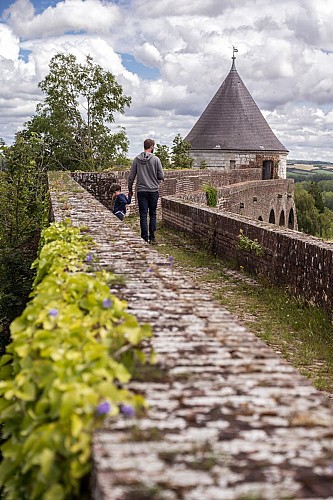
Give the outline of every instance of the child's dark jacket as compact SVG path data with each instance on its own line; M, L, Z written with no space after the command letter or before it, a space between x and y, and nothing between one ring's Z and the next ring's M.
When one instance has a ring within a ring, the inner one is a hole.
M127 197L122 193L120 193L120 194L116 196L114 205L113 209L113 213L119 218L122 220L123 219L126 212L126 205L131 203L131 197Z

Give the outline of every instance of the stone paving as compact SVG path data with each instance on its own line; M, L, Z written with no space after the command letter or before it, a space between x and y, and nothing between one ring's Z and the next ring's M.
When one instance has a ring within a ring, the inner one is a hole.
M97 244L96 253L101 267L110 269L125 277L124 283L112 291L128 302L128 309L142 322L151 323L154 331L152 343L158 355L158 369L146 374L146 380L134 380L129 387L145 395L149 403L149 409L145 417L110 421L95 434L93 449L94 471L93 499L99 500L184 499L188 500L281 499L333 499L333 404L290 365L236 321L232 315L211 299L210 295L174 268L173 261L158 254L154 248L143 243L136 234L73 181L74 189L68 186L68 200L65 211L56 196L52 194L52 205L56 221L69 216L75 225L86 225Z

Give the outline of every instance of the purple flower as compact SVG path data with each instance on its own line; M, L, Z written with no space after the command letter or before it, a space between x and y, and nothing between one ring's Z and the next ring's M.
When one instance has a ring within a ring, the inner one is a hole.
M86 258L86 262L88 262L88 263L92 262L93 258L93 257L92 253L89 253Z
M97 406L96 411L97 415L105 415L109 413L111 409L111 406L109 402L108 401L104 401Z
M110 298L106 298L108 299L104 299L102 303L103 307L107 309L111 307L112 303Z
M148 272L152 273L150 272L153 272L153 270L154 269L150 268L149 267Z
M124 416L129 417L133 417L135 413L135 409L130 405L123 404L120 408L120 411Z
M51 308L48 313L50 317L51 316L52 317L56 317L58 314L58 310L54 308Z

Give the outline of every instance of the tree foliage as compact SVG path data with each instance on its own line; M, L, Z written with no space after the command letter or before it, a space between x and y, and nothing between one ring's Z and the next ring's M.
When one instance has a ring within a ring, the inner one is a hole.
M320 213L319 219L320 221L320 236L325 239L328 240L332 240L333 238L333 212L325 206L323 213Z
M158 156L162 164L162 167L166 169L170 168L171 164L170 157L170 152L168 146L164 145L157 144L155 152L156 156Z
M325 191L322 193L323 199L323 200L325 207L326 207L332 211L333 211L333 191Z
M326 207L324 207L322 211L316 206L316 200L313 194L305 189L299 184L295 184L295 199L297 214L298 226L299 230L309 234L327 239L333 238L333 212ZM318 206L321 206L320 202Z
M29 132L37 132L44 142L48 169L68 169L103 170L125 157L128 149L128 140L122 127L113 133L109 127L115 120L115 113L124 113L125 106L130 106L131 98L124 95L122 88L110 72L95 64L90 56L87 55L85 64L78 63L74 55L57 54L51 60L49 66L50 72L38 85L45 95L44 102L37 105L36 114L27 125Z
M298 226L299 230L304 232L308 234L316 235L319 231L319 212L315 205L315 201L312 195L306 190L300 186L295 185L295 200L297 212L297 216Z
M318 209L320 213L324 213L324 205L321 191L319 186L317 182L312 181L309 186L308 191L313 197L314 199L316 208Z
M32 276L30 265L36 254L42 217L43 217L46 188L46 174L44 170L42 147L39 139L32 135L28 142L22 133L18 133L15 142L11 147L1 146L2 154L3 168L0 174L1 179L0 186L0 323L5 331L11 320L22 311L30 291Z
M321 192L332 191L333 193L333 179L331 180L329 180L319 181L318 184Z
M125 107L130 105L131 99L123 94L122 88L111 73L94 64L91 57L87 55L85 64L79 64L73 55L56 54L50 61L50 72L38 85L45 95L44 102L37 105L36 113L21 132L16 135L13 145L7 147L0 138L0 313L0 331L8 332L8 325L22 310L29 295L32 279L31 262L35 259L44 209L46 190L46 171L57 169L78 169L97 170L107 168L117 161L124 162L128 146L128 140L122 127L112 132L109 127L115 120L115 113L123 113Z
M177 134L173 141L173 145L170 152L169 147L165 145L157 144L155 151L155 154L160 158L163 168L179 169L188 168L192 168L194 160L190 156L191 144L183 139L180 134Z
M175 168L192 168L194 161L190 156L191 144L183 139L179 133L178 133L173 141L172 152L171 156L174 169Z

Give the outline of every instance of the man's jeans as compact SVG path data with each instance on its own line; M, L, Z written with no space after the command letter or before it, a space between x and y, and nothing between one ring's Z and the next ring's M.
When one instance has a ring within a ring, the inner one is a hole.
M151 192L143 191L145 192L138 192L137 195L139 209L140 219L141 237L146 241L150 240L151 241L155 240L156 222L156 214L157 206L159 195L159 191ZM149 211L149 233L148 230L147 216Z

